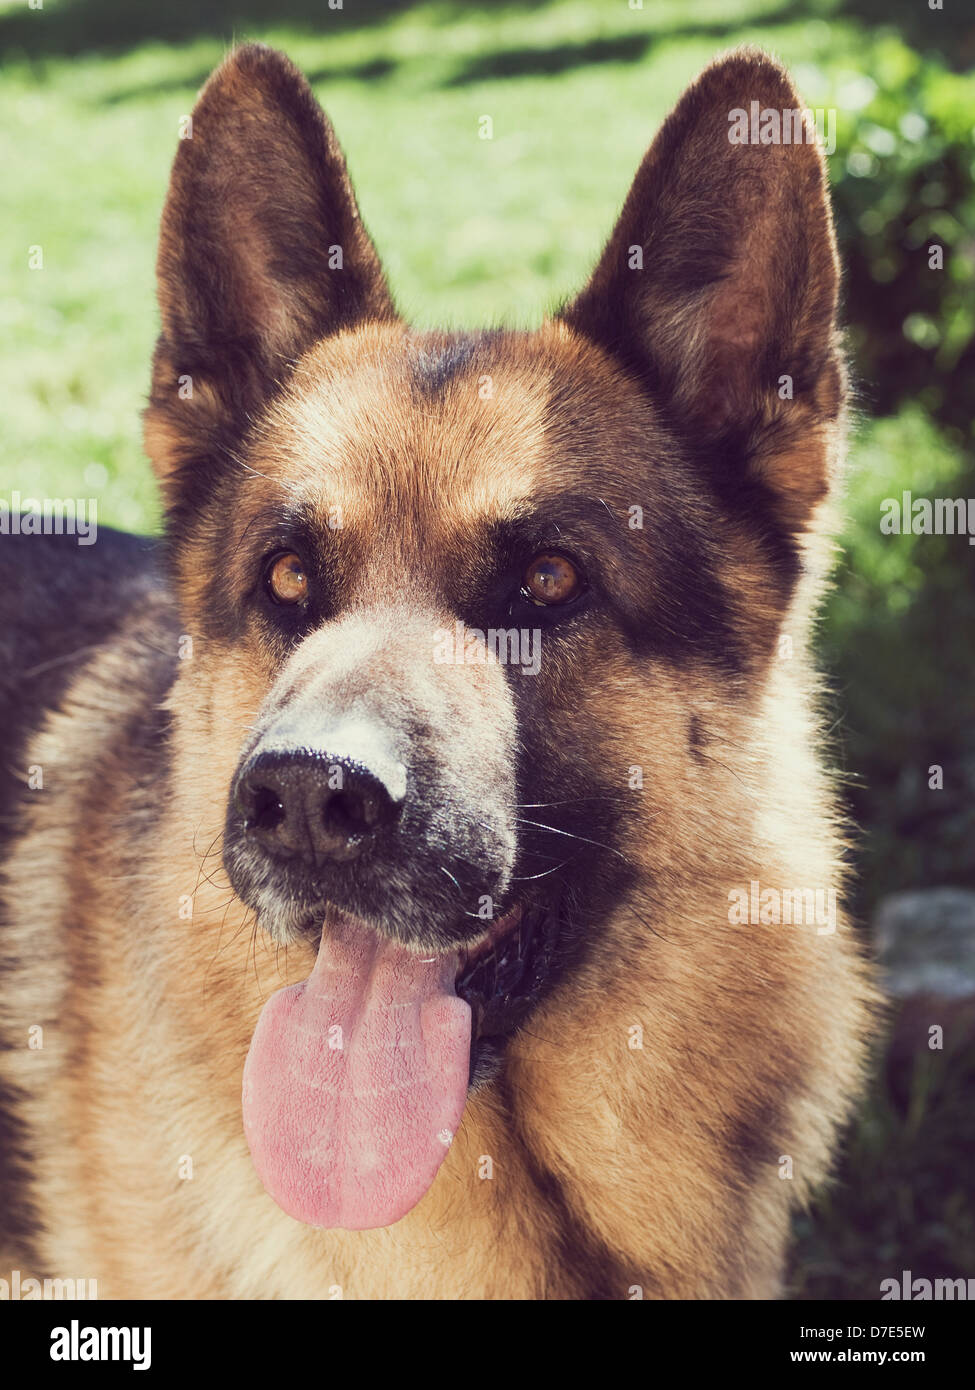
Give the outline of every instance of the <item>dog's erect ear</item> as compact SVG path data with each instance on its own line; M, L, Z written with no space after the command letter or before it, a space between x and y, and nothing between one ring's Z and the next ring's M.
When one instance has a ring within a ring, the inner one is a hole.
M788 530L801 530L828 484L826 425L841 409L844 373L836 342L837 262L823 162L809 114L800 120L801 103L785 71L765 54L743 49L712 64L684 94L645 156L604 254L583 292L560 316L609 351L637 375L718 472L714 482L729 494L745 479L764 486L777 518Z
M206 83L176 156L162 221L157 269L162 328L155 355L150 403L145 419L146 444L170 504L234 444L257 408L287 375L293 362L319 338L367 319L391 319L396 315L376 253L360 219L340 148L330 125L301 74L283 55L258 44L236 49Z

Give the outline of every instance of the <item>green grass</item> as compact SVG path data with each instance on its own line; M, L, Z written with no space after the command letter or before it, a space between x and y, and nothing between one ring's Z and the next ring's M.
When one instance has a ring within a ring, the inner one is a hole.
M163 7L113 0L46 0L43 12L0 0L0 84L5 211L0 280L0 398L3 414L0 496L98 497L99 520L131 529L157 529L160 513L138 423L157 326L153 278L156 232L181 118L232 39L259 38L286 50L310 78L345 147L362 207L403 313L419 326L534 325L587 276L655 128L688 80L721 49L749 40L770 48L790 65L810 106L838 105L842 129L852 131L873 88L899 94L906 75L929 63L945 108L927 113L942 128L966 118L958 74L962 17L895 0L913 51L890 30L888 0L684 0L648 0L636 11L623 0L553 0L549 3L437 5L351 0L334 12L321 0L171 0ZM866 915L881 892L916 883L975 882L970 853L972 814L961 776L938 802L917 781L928 762L975 769L970 713L975 670L963 640L975 547L886 543L878 533L879 501L905 486L955 496L975 493L959 430L945 431L908 399L895 419L863 421L853 440L843 562L824 626L823 651L838 688L837 708L854 812L866 832L858 907ZM943 1276L972 1273L975 1241L968 1163L973 1066L971 1048L925 1076L906 1116L893 1106L881 1078L853 1130L839 1186L800 1224L791 1280L795 1297L876 1296L879 1279L908 1268ZM844 236L878 235L872 187L863 183L847 208ZM477 138L483 115L493 118L494 139ZM43 270L27 267L34 246L43 249ZM833 175L850 173L841 147Z

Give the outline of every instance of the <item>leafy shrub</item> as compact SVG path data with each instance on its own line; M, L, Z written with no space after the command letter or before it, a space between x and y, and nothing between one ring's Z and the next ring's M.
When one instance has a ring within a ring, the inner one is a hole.
M908 399L917 399L935 419L971 439L972 393L975 382L975 79L946 71L890 36L876 42L866 72L846 81L840 76L834 89L838 113L838 148L831 170L845 273L845 308L865 407L886 415ZM944 269L930 268L930 248L943 247Z

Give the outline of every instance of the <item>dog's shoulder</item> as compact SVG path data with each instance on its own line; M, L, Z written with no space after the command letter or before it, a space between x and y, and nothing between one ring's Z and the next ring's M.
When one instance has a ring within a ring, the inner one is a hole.
M4 732L5 757L0 772L0 854L17 826L17 810L30 777L26 759L31 740L49 713L58 709L71 685L85 669L134 623L161 638L176 625L156 541L100 527L94 545L79 545L71 535L17 534L0 537L0 727ZM148 667L152 659L151 636L146 661L129 670L127 683L155 684Z

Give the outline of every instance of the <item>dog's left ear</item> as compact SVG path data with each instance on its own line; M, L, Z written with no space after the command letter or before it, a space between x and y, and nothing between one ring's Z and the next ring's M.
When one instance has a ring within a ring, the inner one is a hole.
M175 160L161 226L157 270L162 329L155 353L150 404L145 415L145 438L168 504L189 503L214 467L223 464L260 407L289 374L297 358L320 338L368 319L390 320L395 312L376 252L360 219L341 149L329 122L302 75L281 53L254 43L234 50L208 81L197 102Z
M646 154L604 254L583 292L560 316L602 346L638 376L709 468L715 486L731 501L737 491L765 492L779 522L789 531L802 531L829 482L828 424L840 411L845 381L835 330L838 270L824 167L812 124L784 69L759 51L741 50L711 65L684 94Z

